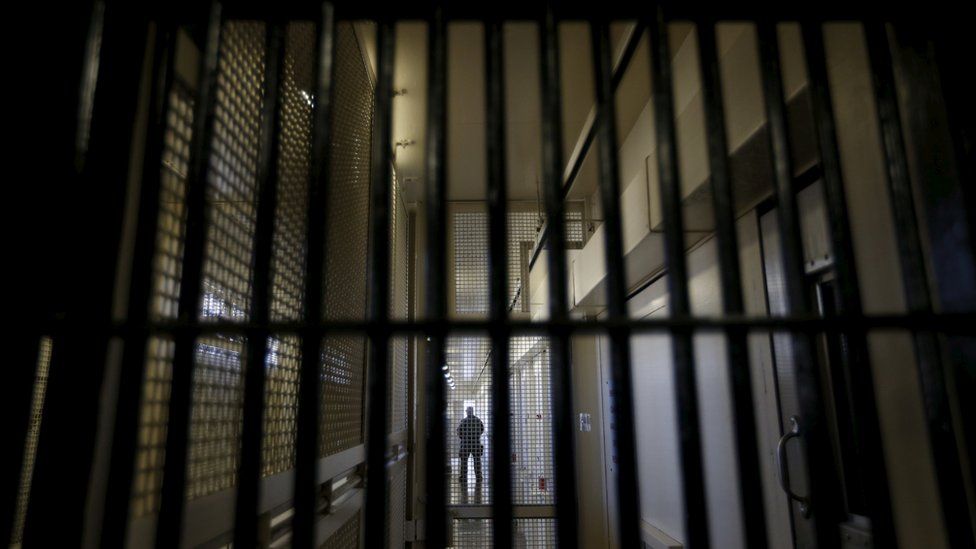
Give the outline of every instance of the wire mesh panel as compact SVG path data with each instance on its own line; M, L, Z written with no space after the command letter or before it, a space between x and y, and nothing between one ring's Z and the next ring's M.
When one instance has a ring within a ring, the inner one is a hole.
M372 128L373 90L352 25L342 22L336 27L333 103L333 130L327 223L327 250L325 280L325 315L327 319L361 320L365 317L366 301L370 159ZM323 346L323 398L320 454L327 455L358 445L363 441L362 425L363 383L365 363L365 338L358 335L327 337Z
M448 339L445 375L449 374L447 420L447 477L450 494L449 503L455 505L491 504L489 485L493 480L488 466L493 450L493 431L490 419L493 404L491 397L490 341L487 337L455 336ZM548 339L540 337L515 337L510 340L509 364L512 405L510 411L512 435L513 501L517 504L554 504L550 361ZM488 272L484 261L488 251L488 219L485 211L458 211L453 214L453 243L455 278L455 313L460 314L488 314ZM508 261L509 311L521 312L524 270L543 220L533 208L508 212ZM570 236L582 243L582 215L573 223L568 223ZM482 433L476 422L467 419L469 408L484 428Z
M23 450L24 454L19 491L17 497L16 512L10 543L18 545L21 541L29 496L43 407L52 350L52 340L48 337L43 337L40 341L36 370L27 435Z
M490 341L487 337L465 336L448 337L446 352L446 363L443 367L443 373L448 379L446 430L448 438L446 472L451 504L490 504L490 493L489 486L492 481L489 465L493 448L492 441L491 408L492 404L490 396L491 372L488 360L490 356Z
M281 120L277 180L278 184L273 243L270 317L272 321L300 321L303 317L306 219L312 124L312 81L315 32L312 23L293 23L288 26L285 61L281 85ZM300 339L292 334L269 337L265 368L267 376L262 475L269 475L293 468L296 431L298 378L301 355Z
M555 491L553 464L551 382L549 339L542 337L516 337L511 339L510 366L510 387L512 403L511 415L513 490L513 501L517 504L553 504Z
M386 523L387 535L387 546L391 549L404 548L404 524L406 516L407 477L408 473L406 460L401 460L389 469L388 488L390 500Z
M409 274L407 213L400 182L395 180L392 187L391 212L391 236L390 240L391 254L391 281L390 285L391 299L391 318L399 320L407 320L409 308L408 278ZM408 421L407 404L409 354L409 337L398 336L391 339L390 360L390 401L389 432L394 433L406 430Z
M250 318L252 262L256 218L257 184L265 46L265 24L248 22L228 22L224 28L217 80L217 98L214 114L214 153L211 157L207 196L209 219L203 267L203 290L200 314L202 320L244 321ZM228 488L235 484L239 453L243 388L243 357L246 341L244 337L215 335L198 340L194 363L193 398L187 466L187 499L193 499Z
M350 518L334 533L323 543L319 547L319 549L357 549L360 545L361 517L361 513L358 512Z
M520 549L548 549L556 546L556 519L536 519L518 519L514 520L513 547ZM479 549L493 547L494 537L493 521L489 519L454 519L452 524L453 542L449 547L456 549Z

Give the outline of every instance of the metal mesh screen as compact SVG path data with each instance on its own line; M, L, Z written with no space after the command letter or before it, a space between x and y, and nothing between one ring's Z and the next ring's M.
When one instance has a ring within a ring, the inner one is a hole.
M407 463L405 459L401 459L398 463L390 468L388 484L390 499L386 524L387 532L387 544L390 549L404 548L404 523L406 515L407 475Z
M321 545L319 549L355 549L359 547L360 532L361 512L357 512Z
M35 459L45 396L52 349L52 340L48 337L43 337L40 341L36 370L27 435L24 446L23 463L14 519L14 524L11 539L11 544L17 544L21 542Z
M214 153L211 157L207 201L209 219L203 268L203 294L200 307L202 320L246 321L250 316L251 274L256 216L257 182L265 48L264 23L230 22L225 25L218 68L214 131ZM216 335L198 340L194 365L193 398L187 468L187 499L193 499L234 486L238 462L243 390L243 356L246 342L244 337Z
M448 384L446 430L448 439L446 471L450 497L449 501L452 505L489 503L491 478L489 465L493 448L492 441L491 408L492 404L490 396L491 370L488 360L490 349L490 341L487 337L463 336L447 338L445 376L450 375L455 385ZM473 408L471 417L467 417L468 407Z
M490 341L487 337L457 336L448 339L446 373L450 373L455 384L448 384L447 431L447 472L451 505L490 504L491 473L488 466L492 450L491 397ZM516 337L511 339L509 362L512 405L511 414L512 443L513 501L517 504L554 504L549 341L541 337ZM489 301L488 273L485 259L488 253L488 221L487 212L454 212L453 221L456 313L486 314ZM513 312L522 310L520 286L540 223L538 212L528 209L508 213L509 303ZM582 243L583 231L581 210L568 211L567 236ZM465 434L465 426L472 423L465 419L468 406L486 427L484 435ZM478 478L479 468L482 482Z
M556 546L556 524L555 519L518 519L514 521L513 537L514 547L522 549L548 549ZM449 546L455 549L464 549L487 548L493 546L493 521L489 519L453 519L453 543Z
M459 314L487 314L489 301L487 257L488 253L488 214L484 211L458 211L453 214L455 301L455 312ZM523 282L528 273L528 264L532 248L535 243L544 220L535 209L523 209L508 212L508 280L509 296L508 303L514 311L522 311L524 293ZM567 205L565 222L566 242L568 248L582 248L584 241L584 222L582 209L578 204Z
M344 22L336 27L335 82L334 86L329 197L329 211L327 217L327 238L325 316L329 319L350 319L361 320L365 318L366 299L370 162L372 127L373 90L352 25ZM322 455L328 455L360 444L363 440L362 425L363 383L365 363L365 338L361 336L336 336L326 338L323 348L323 400L320 451Z
M554 504L554 486L551 390L549 340L543 337L516 337L511 340L510 363L510 387L512 404L511 417L512 449L513 501L517 504Z
M311 23L301 23L288 26L285 61L282 72L280 146L277 176L278 185L271 267L272 285L270 316L273 321L297 321L303 317L306 214L306 205L310 167L312 112L311 95L315 33ZM301 353L300 338L291 335L269 337L266 359L266 393L262 475L270 475L293 468L296 431L298 382Z
M394 181L391 208L391 236L390 240L391 254L390 308L391 318L405 321L408 316L409 301L408 284L408 246L407 213L400 186L398 181ZM407 404L409 354L409 337L393 337L390 342L390 399L389 432L394 433L406 430L408 421Z

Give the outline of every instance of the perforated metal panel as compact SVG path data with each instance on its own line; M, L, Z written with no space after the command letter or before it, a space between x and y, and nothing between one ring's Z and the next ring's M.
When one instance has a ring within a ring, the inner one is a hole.
M511 339L510 365L510 387L512 404L511 419L512 449L513 501L517 504L554 504L554 486L551 391L549 340L543 337L516 337Z
M202 297L199 314L202 320L244 321L248 318L251 292L251 267L256 209L257 162L264 61L264 24L228 21L224 28L218 73L214 139L207 193L208 220ZM241 418L243 337L214 335L199 340L195 354L193 400L187 470L187 499L193 499L233 486L237 468ZM192 113L188 91L177 85L169 96L171 106L163 164L156 257L154 261L153 316L165 319L176 318L185 225L186 175ZM165 425L173 349L171 341L152 338L147 349L147 367L133 495L133 515L137 517L157 509L166 433Z
M262 23L230 22L225 25L218 68L213 151L210 161L207 204L209 214L203 270L203 293L200 306L200 319L242 321L250 318L252 266L257 199L257 185L265 47L265 27ZM239 454L243 389L243 356L247 341L243 337L216 335L198 340L193 371L193 398L187 466L187 499L193 499L232 487L235 483Z
M357 549L359 546L360 532L361 512L357 512L342 526L320 546L320 549Z
M11 539L11 544L19 544L21 540L32 478L42 414L52 350L52 340L48 337L43 337L40 341L32 399L27 437L25 441L20 483L16 506L16 512Z
M390 240L391 254L390 309L391 319L406 320L408 316L409 300L408 278L409 274L407 213L399 181L394 181L391 205L391 236ZM407 430L408 417L407 412L409 352L409 337L393 337L390 342L390 398L389 433Z
M350 319L361 320L365 318L366 299L370 162L372 130L373 88L352 25L347 22L337 25L331 153L326 269L324 314L327 319ZM358 445L363 441L363 381L365 365L365 338L359 335L327 337L323 347L323 402L320 453L327 455Z
M556 523L554 519L515 519L514 524L513 535L514 547L520 549L547 549L556 547ZM453 519L453 543L449 546L455 549L476 549L493 547L493 521L489 519Z
M406 515L407 475L407 463L405 459L392 466L389 471L388 488L390 499L386 523L387 535L387 546L391 549L400 549L404 547L404 523Z
M493 403L490 396L491 370L488 359L491 346L488 337L466 336L455 336L447 339L445 374L449 373L455 382L455 388L447 387L446 464L447 484L449 488L449 503L453 505L490 503L492 475L489 466L493 449L492 439L494 431L491 419ZM472 407L475 420L466 419L467 407ZM479 432L477 420L483 425L483 432Z
M490 341L487 337L455 336L447 340L447 365L457 388L448 387L447 428L447 474L451 505L490 504L491 471L489 465L493 448L493 426L491 422L491 394ZM548 339L540 337L515 337L510 340L509 360L511 404L513 500L516 504L554 504L554 481L552 446L551 385ZM488 254L488 220L486 212L457 211L453 216L456 313L486 314L489 294L486 258ZM521 284L541 220L538 212L527 208L508 213L509 303L514 313L521 311ZM477 417L484 423L486 431L472 453L459 430L468 406L473 406ZM567 237L581 243L583 234L581 210L567 211ZM480 465L483 480L480 486L475 472Z
M277 176L278 184L271 266L272 284L270 314L272 321L297 321L303 318L304 278L306 243L308 180L310 173L312 118L312 81L315 32L311 23L289 24L287 31L285 63L282 70L279 157ZM293 468L298 400L297 396L301 351L300 339L292 334L269 337L266 359L266 393L262 475L270 475Z

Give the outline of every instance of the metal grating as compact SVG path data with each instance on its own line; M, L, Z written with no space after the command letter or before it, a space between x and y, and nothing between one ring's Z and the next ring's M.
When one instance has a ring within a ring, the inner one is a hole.
M491 347L489 338L473 336L455 336L447 339L445 375L449 373L456 384L456 389L447 388L446 432L447 436L446 471L450 497L449 502L453 505L490 503L492 475L489 466L493 449L492 442L493 426L491 420L491 370L487 361ZM477 421L465 420L468 406L473 408L473 416L480 420L483 430L477 428ZM479 483L479 469L481 478Z
M406 516L407 474L407 463L406 459L401 459L389 469L388 488L390 499L386 524L387 536L387 546L391 549L400 549L404 547L404 524Z
M174 344L171 338L152 337L147 341L146 371L139 425L139 445L136 456L135 473L132 490L132 516L136 518L157 511L159 504L166 436L166 424L169 408L168 404L171 387L172 367Z
M319 547L319 549L356 549L360 546L361 512L357 512L323 543Z
M159 214L156 235L156 256L153 261L153 267L150 315L157 320L169 320L177 318L186 220L186 183L193 118L193 102L192 93L187 86L177 81L168 95L169 106L161 169ZM131 499L131 515L136 518L158 510L166 436L166 424L174 346L170 338L152 337L147 342L145 365L146 369L139 423L139 432Z
M409 266L408 257L407 212L399 182L395 180L392 188L391 215L391 236L390 240L391 254L390 308L391 318L401 320L407 320L409 310L408 275ZM408 422L407 405L408 395L409 337L392 337L390 344L390 400L389 433L406 431Z
M459 314L487 314L489 302L488 270L486 260L488 252L488 213L484 211L456 211L452 217L454 239L453 244L455 279L455 311ZM523 295L527 289L523 287L523 279L527 275L531 252L537 240L544 218L535 209L522 209L515 211L509 211L507 216L508 284L509 298L508 302L513 311L523 311ZM566 208L566 239L568 248L582 248L584 241L584 225L583 212L580 207Z
M214 114L214 153L211 157L207 196L209 217L203 268L203 292L200 308L201 320L247 321L250 317L252 263L256 217L257 183L262 99L263 93L265 27L263 23L230 22L225 24L217 80L217 98ZM191 500L234 486L239 458L243 389L243 358L246 342L244 337L216 335L198 340L193 371L193 394L187 465L187 499Z
M513 547L517 549L548 549L556 547L556 519L515 519L513 531ZM493 521L489 519L453 519L453 542L449 547L456 549L480 549L493 547L494 539Z
M271 321L300 321L303 316L306 215L311 146L312 116L312 70L315 33L311 23L296 23L288 25L285 61L282 75L281 102L280 149L277 177L278 186L272 249L272 288L270 304ZM278 335L269 338L266 359L266 388L262 472L266 476L292 469L294 465L294 451L298 402L297 398L301 349L300 339L292 335Z
M488 221L487 214L480 212L455 212L453 216L454 288L455 312L459 314L485 314L488 310L488 273L485 267L485 261L488 239Z
M30 490L44 401L47 385L48 372L51 360L52 340L48 337L42 337L39 344L39 350L32 396L28 429L23 451L24 455L19 489L17 499L13 530L10 540L11 544L19 544L22 539L23 530Z
M555 488L553 462L550 342L546 337L516 337L511 339L509 368L511 373L510 384L512 407L511 419L512 471L513 501L517 504L553 504Z
M451 505L491 503L489 486L492 481L489 468L493 447L490 352L490 340L486 337L457 336L447 339L447 365L456 383L456 389L448 388L447 399L447 478ZM513 501L517 504L554 504L554 485L549 340L542 337L515 337L510 340L509 365L512 406L511 419ZM486 212L454 212L453 221L456 312L486 314L488 305L488 273L484 259L488 252L488 217ZM512 311L521 311L521 279L541 222L539 214L531 210L508 212L509 302ZM458 429L470 405L487 429L476 458L464 445ZM575 223L567 223L569 237L582 240L582 211L574 210L566 215L577 214ZM479 461L484 482L479 486L475 473Z
M365 319L366 299L369 195L373 89L352 24L342 23L336 26L335 51L335 85L333 91L333 129L327 223L327 248L330 252L326 258L324 315L327 319L360 320ZM323 401L321 421L320 455L329 455L362 443L363 399L362 391L365 366L365 338L359 335L326 337L323 347Z

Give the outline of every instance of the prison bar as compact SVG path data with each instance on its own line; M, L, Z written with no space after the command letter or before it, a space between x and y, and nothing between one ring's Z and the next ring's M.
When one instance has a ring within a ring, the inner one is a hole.
M743 315L744 309L732 186L729 166L722 87L717 51L715 21L708 19L698 21L696 26L705 118L712 199L718 245L723 312L727 315ZM747 331L729 328L726 332L727 359L732 396L736 452L739 480L739 499L742 505L746 545L751 548L764 549L768 544L762 491L752 488L761 485L758 442L751 375L748 365ZM661 81L661 87L668 93L667 81Z
M370 242L371 252L369 278L369 319L374 322L374 330L369 333L370 349L367 374L368 392L368 428L366 438L367 468L365 515L371 517L385 516L388 502L386 471L387 456L388 378L389 336L389 274L390 252L386 245L390 224L390 193L392 182L392 117L393 71L395 36L394 22L381 19L378 24L376 61L377 65L373 147L370 193ZM381 528L365 528L365 547L379 547L383 545L385 533Z
M913 195L896 99L892 60L884 23L868 22L864 26L875 96L875 103L886 163L889 195L897 234L899 258L904 281L905 300L909 312L931 312L933 308L929 292L929 281L925 268ZM967 497L946 386L944 370L935 333L917 330L913 337L930 439L943 513L950 541L954 547L976 547L976 538L966 513Z
M220 2L213 1L209 10L204 54L200 69L198 94L195 105L194 127L187 185L187 205L186 238L182 280L179 297L179 319L185 322L199 321L199 305L202 295L202 285L207 225L207 188L214 131L217 84L223 18ZM162 489L155 541L157 549L179 545L182 529L188 443L191 415L193 370L197 339L189 334L178 334L174 339L175 343Z
M426 294L425 312L427 319L444 324L447 319L446 249L448 241L442 228L446 225L447 175L447 25L443 2L434 2L428 17L428 79L427 138L428 142L426 164L428 178L426 192L426 238L428 251L425 264L425 273L429 281L429 288ZM430 338L425 372L428 403L426 421L427 427L425 480L427 485L426 520L426 541L435 548L447 546L446 485L442 467L446 460L446 384L440 368L446 361L445 351L447 330L439 329L428 332Z
M324 279L326 248L326 213L328 206L330 151L334 77L335 33L335 11L333 2L322 2L320 12L316 14L317 50L314 73L315 96L314 96L312 154L305 239L307 243L304 280L305 291L303 312L306 324L302 332L302 351L299 382L294 491L293 496L295 513L292 522L292 546L299 549L310 549L314 546L318 496L318 479L317 468L319 441L319 411L320 407L319 374L322 341L326 334L312 329L313 324L322 320L325 300Z
M818 140L830 230L831 242L840 289L841 310L845 313L860 314L862 309L853 239L843 181L828 76L822 24L818 21L803 22L801 29L812 102L813 119ZM888 484L886 460L884 456L878 419L873 377L865 331L852 331L844 334L851 353L844 356L854 392L859 396L853 402L852 416L860 436L858 444L864 458L858 461L858 475L866 481L866 498L872 525L873 542L880 546L897 548Z
M432 338L426 376L430 393L428 448L428 544L446 546L444 479L444 381L439 373L447 330L488 330L494 347L492 395L496 403L508 401L507 338L514 333L542 332L553 340L553 432L556 445L559 545L574 545L577 523L567 338L578 330L610 333L616 405L619 513L623 546L635 546L640 540L629 336L639 330L663 330L673 335L688 545L709 546L691 334L697 330L721 330L728 335L736 419L742 497L749 546L765 545L761 500L746 495L745 481L757 475L748 372L735 366L745 360L745 329L791 331L800 377L806 451L818 545L829 548L840 543L830 516L841 508L827 440L810 335L834 330L854 339L855 361L867 356L863 338L868 328L895 327L914 330L947 530L954 545L972 544L961 471L933 332L972 334L974 313L932 313L895 94L885 28L879 24L866 25L876 97L910 314L865 316L861 309L826 73L820 22L803 24L834 251L845 267L840 273L844 304L842 319L816 319L801 285L804 272L775 20L763 18L758 25L763 95L771 133L771 152L788 292L788 317L765 319L743 317L742 306L713 22L699 24L701 67L708 93L705 102L710 133L709 152L720 245L725 317L694 318L689 303L665 13L659 6L652 21L651 66L672 318L656 321L629 320L626 308L613 86L607 20L591 22L597 83L600 190L606 210L609 317L606 321L570 321L567 312L563 190L560 183L561 141L557 16L567 15L549 7L541 23L546 213L554 229L549 235L550 319L540 325L509 319L505 307L505 185L501 23L490 20L486 34L491 205L491 317L486 321L452 321L447 318L444 277L446 66L446 25L443 7L435 6L430 20L428 240L428 276L432 284L425 321L395 322L389 318L388 250L382 245L388 232L391 173L390 125L394 36L394 19L382 19L377 43L376 126L370 203L371 271L367 321L322 321L325 216L335 24L332 4L323 4L318 27L313 164L308 211L305 322L276 324L269 320L267 287L274 216L277 125L284 25L277 22L270 31L265 70L266 89L253 310L250 322L202 324L199 317L206 225L206 195L223 12L219 3L211 4L196 106L190 163L186 258L176 323L153 322L146 307L155 213L139 218L137 266L126 322L65 334L83 323L85 316L28 327L53 332L58 340L52 387L65 388L67 352L89 351L77 342L89 333L126 338L124 379L139 381L145 338L155 330L174 335L176 350L161 508L156 533L156 547L178 546L181 537L194 352L199 334L228 333L248 336L244 445L236 510L235 541L244 546L254 545L253 514L256 510L263 401L263 365L269 333L299 331L303 339L292 543L297 547L310 547L315 537L319 359L322 337L331 331L367 332L370 342L366 512L373 517L386 515L388 344L393 333L429 334ZM867 452L876 465L869 482L874 534L878 543L894 547L895 534L880 443L870 369L855 369L861 403L856 416L867 428ZM44 521L53 516L55 487L49 476L67 442L50 439L53 427L45 426L25 544L37 546L60 535L42 532ZM125 537L127 496L132 473L124 468L111 473L101 541L118 547ZM154 112L163 113L172 63L171 35L161 31L153 66L156 77ZM503 480L493 488L497 547L511 541L511 487ZM116 416L111 462L133 461L135 420ZM152 209L158 198L158 163L147 162L140 210ZM164 117L151 126L147 158L158 158ZM106 169L105 130L91 134L98 156L94 174ZM494 419L505 449L511 442L503 407L495 405ZM384 541L382 528L366 528L366 546L379 548ZM506 454L495 450L493 469L503 473L510 468ZM137 409L138 395L119 398L118 412ZM73 504L67 511L79 522L84 510Z
M490 319L496 326L491 333L491 384L493 439L496 444L491 456L492 500L494 504L494 547L500 549L513 546L511 439L511 405L509 365L510 340L503 324L508 315L507 302L509 298L508 280L507 231L508 201L505 152L505 108L504 47L501 21L491 20L485 24L485 65L487 133L489 233Z
M619 171L617 153L615 98L611 85L608 19L604 19L591 24L591 36L595 69L597 117L599 125L599 191L605 213L605 259L607 271L607 311L609 320L628 319L624 265ZM640 543L639 495L636 459L633 394L628 388L632 386L630 329L623 326L609 331L611 354L611 376L615 406L617 477L617 490L621 546L634 547Z
M151 92L151 112L143 171L136 241L134 246L145 253L134 256L126 319L150 319L152 268L155 259L162 173L160 169L165 145L166 120L170 112L169 92L173 84L175 71L176 27L174 20L163 20L157 31L153 67L158 78ZM125 339L120 374L107 489L102 521L102 547L123 547L126 527L128 520L138 433L138 413L142 391L125 389L144 386L145 370L144 364L147 346L147 334L129 334Z
M276 20L266 30L260 155L258 159L258 198L253 257L253 272L251 316L256 324L267 324L270 320L270 308L272 288L272 266L275 214L278 201L279 171L279 157L284 104L283 75L285 63L287 24ZM265 412L266 363L271 332L258 332L248 337L244 369L244 391L241 445L234 518L234 546L256 547L258 534L258 508Z
M563 172L556 172L566 174L562 181L560 192L563 199L567 198L578 178L593 143L596 139L599 128L594 119L588 119L587 124L584 128L582 140L572 154L569 164ZM640 43L645 28L643 24L635 24L628 35L623 49L613 68L611 87L614 92L618 88ZM529 261L530 269L534 266L549 238L549 224L547 220L543 225Z
M659 6L652 22L651 56L652 101L654 108L655 137L660 185L661 205L665 235L665 262L670 314L678 316L686 316L691 314L684 240L685 236L682 206L677 144L672 93L671 59L663 10ZM685 528L689 547L706 548L710 546L706 501L695 360L690 331L676 330L671 333L677 411Z
M543 137L542 175L547 225L551 227L547 260L550 275L549 286L549 319L557 321L568 317L565 248L565 210L560 173L562 166L562 114L560 94L559 43L556 15L557 6L547 3L539 24L542 98L541 112ZM550 344L552 424L556 484L557 540L561 547L569 547L575 544L578 536L578 509L575 470L575 453L572 398L572 376L569 359L569 336L567 332L554 327L549 333Z
M782 232L781 247L785 277L787 310L792 314L806 314L811 311L810 300L802 285L804 273L801 237L785 108L776 22L765 20L757 23L757 31L764 103L770 131L770 155L773 161L774 189L778 211L778 223ZM809 480L808 510L813 514L816 539L819 547L834 547L840 544L839 533L832 525L830 513L839 513L840 504L836 474L830 462L829 442L825 429L824 409L816 390L821 384L820 374L814 360L810 333L794 333L792 340L798 380L798 398L803 419L804 444Z

